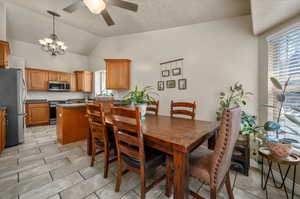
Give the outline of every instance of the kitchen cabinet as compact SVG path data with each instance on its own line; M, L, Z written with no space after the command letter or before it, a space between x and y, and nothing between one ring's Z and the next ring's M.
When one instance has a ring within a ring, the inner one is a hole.
M71 75L70 73L58 72L54 71L50 71L48 72L49 76L49 81L55 81L66 82L70 83L71 79Z
M93 84L93 74L92 72L84 71L76 71L75 74L76 72L77 86L77 90L83 92L92 92Z
M27 89L30 91L47 91L48 89L49 74L48 71L41 70L35 69L26 68L26 79Z
M71 79L70 82L70 91L75 92L78 90L77 87L77 83L76 74L74 73L72 73L70 79Z
M9 43L5 41L0 40L0 68L5 68L8 64L8 57L10 53Z
M3 151L6 144L6 111L2 110L1 112L0 110L0 152L2 152Z
M131 60L125 59L105 59L106 65L106 89L113 90L126 90L130 89L130 70Z
M46 125L50 124L49 123L49 104L47 103L33 103L31 104L26 104L26 112L27 116L26 121L26 126Z

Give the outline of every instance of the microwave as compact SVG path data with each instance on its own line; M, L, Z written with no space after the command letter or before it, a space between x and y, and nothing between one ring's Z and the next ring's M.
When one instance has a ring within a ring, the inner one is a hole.
M66 92L70 91L70 84L66 82L65 82L49 81L48 84L48 91L59 92Z

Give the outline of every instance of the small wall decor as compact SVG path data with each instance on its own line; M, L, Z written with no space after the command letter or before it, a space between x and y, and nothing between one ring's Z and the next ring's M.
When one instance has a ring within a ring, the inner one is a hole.
M157 87L158 91L164 91L164 81L158 81Z
M161 72L161 76L164 77L169 77L170 75L170 70L164 70L162 71Z
M177 67L177 68L172 69L172 75L175 76L181 75L181 68Z
M166 83L166 87L169 88L175 88L176 86L176 81L174 80L168 80Z
M179 79L178 82L178 89L181 90L186 90L187 86L187 80L185 79Z
M158 91L164 91L166 86L167 89L166 90L174 88L176 88L176 84L178 84L178 90L183 90L187 89L187 80L183 75L183 62L184 58L177 58L179 59L175 59L168 61L160 63L160 79L157 83L157 87Z

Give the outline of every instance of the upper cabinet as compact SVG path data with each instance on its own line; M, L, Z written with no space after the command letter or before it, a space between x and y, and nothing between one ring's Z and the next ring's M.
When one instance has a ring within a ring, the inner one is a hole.
M78 71L74 72L76 73L77 86L77 90L83 92L92 92L93 84L93 74L92 72L84 71Z
M9 43L5 41L0 40L0 68L5 68L8 64L8 57L10 53Z
M74 92L78 91L77 86L77 81L76 74L74 73L71 74L70 86L70 90L73 92Z
M58 81L71 83L71 75L70 73L60 72L52 71L47 72L49 73L49 81Z
M28 69L27 67L26 72L26 79L27 89L31 91L47 91L48 89L49 74L48 71L41 70L35 69Z
M113 90L129 90L130 88L130 70L131 60L125 59L105 59L106 65L106 89Z

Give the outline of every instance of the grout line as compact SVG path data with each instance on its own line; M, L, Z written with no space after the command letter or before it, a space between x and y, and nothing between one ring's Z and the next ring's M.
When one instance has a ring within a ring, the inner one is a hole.
M81 177L85 180L86 180L88 179L84 177L78 169L77 171Z
M54 181L53 177L50 171L48 171L48 172L50 176L52 181Z

